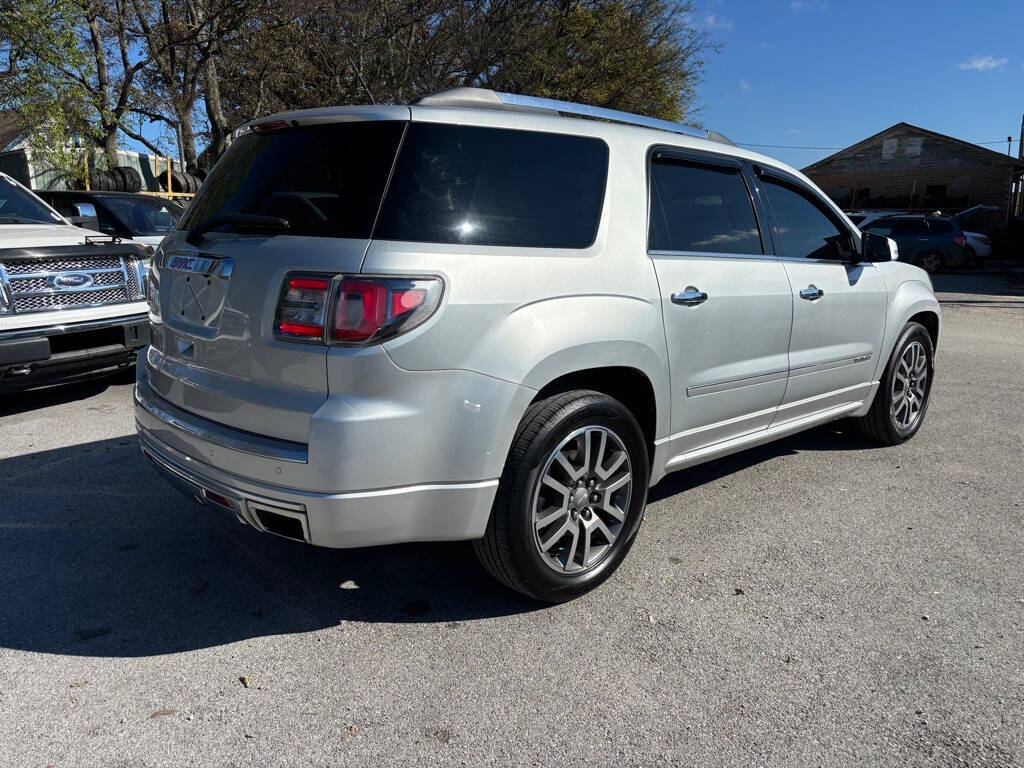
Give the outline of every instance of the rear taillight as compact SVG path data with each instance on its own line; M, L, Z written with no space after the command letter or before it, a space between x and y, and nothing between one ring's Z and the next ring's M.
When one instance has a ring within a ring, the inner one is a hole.
M278 336L298 340L339 344L359 344L379 342L410 330L428 319L440 302L442 282L435 278L408 278L314 275L293 275L286 276L278 305L274 330Z
M956 236L953 238L955 243L965 248L968 242L964 236Z
M278 305L275 322L275 332L281 336L317 341L324 339L324 321L331 284L331 278L323 276L290 275L285 279Z
M335 299L331 341L343 343L377 342L408 331L424 322L437 307L441 294L441 281L432 278L344 278L339 282Z

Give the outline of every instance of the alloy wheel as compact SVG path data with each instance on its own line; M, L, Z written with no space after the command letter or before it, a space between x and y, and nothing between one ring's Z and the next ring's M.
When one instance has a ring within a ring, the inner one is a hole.
M573 431L551 452L543 465L532 496L532 523L537 550L545 564L557 572L576 575L595 568L609 554L624 525L631 498L633 477L629 455L621 438L611 429L601 426L588 426Z
M923 343L913 340L902 352L893 377L892 387L891 410L893 421L900 430L910 429L919 420L927 397L928 365L927 355Z

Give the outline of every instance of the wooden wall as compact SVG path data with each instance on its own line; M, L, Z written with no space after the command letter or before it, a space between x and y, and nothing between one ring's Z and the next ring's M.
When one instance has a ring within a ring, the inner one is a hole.
M1021 169L996 153L902 124L809 167L803 171L843 208L855 208L956 212L977 204L996 205L997 211L979 213L971 218L968 228L993 234L1004 233L1012 181Z

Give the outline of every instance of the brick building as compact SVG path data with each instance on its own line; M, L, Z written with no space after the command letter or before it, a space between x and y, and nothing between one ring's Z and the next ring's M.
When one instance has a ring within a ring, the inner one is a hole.
M1004 235L1011 219L1021 215L1024 202L1024 160L902 122L809 166L802 171L844 209L871 209L955 213L977 204L995 205L997 210L981 212L972 216L970 228L998 236Z

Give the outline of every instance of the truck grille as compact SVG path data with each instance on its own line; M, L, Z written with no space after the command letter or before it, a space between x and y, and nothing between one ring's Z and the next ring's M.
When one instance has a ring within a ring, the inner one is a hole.
M132 256L90 255L8 259L0 260L0 287L7 295L10 307L15 314L19 314L117 304L142 300L144 296L136 260Z

